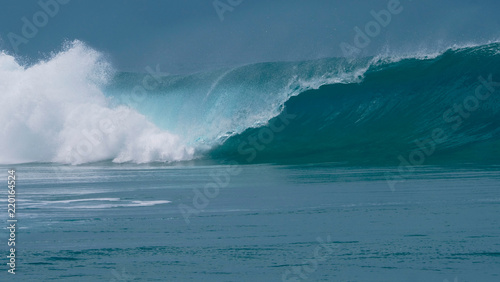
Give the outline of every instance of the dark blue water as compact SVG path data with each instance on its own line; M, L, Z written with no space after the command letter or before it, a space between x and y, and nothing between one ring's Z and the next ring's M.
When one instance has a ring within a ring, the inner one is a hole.
M343 168L327 164L294 166L256 165L233 167L229 178L218 178L210 175L225 175L228 166L194 166L126 165L60 166L40 165L16 165L18 198L17 275L8 275L5 255L0 276L1 281L297 281L455 281L498 281L500 273L500 217L499 167L421 167L409 178L390 189L383 174L395 169L377 168ZM193 204L194 189L201 191L209 183L215 183L219 179L223 187L196 208ZM7 231L0 234L3 253L7 254ZM179 208L180 204L197 211L187 218ZM0 215L6 225L7 207ZM2 202L6 203L6 193L2 192Z

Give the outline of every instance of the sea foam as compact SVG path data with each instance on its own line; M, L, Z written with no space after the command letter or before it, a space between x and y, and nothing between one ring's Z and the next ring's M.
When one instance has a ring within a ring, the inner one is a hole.
M76 164L106 160L117 162L132 162L141 163L159 161L175 161L191 159L194 153L194 149L184 144L179 136L158 128L143 115L128 106L113 106L101 89L113 75L113 70L100 53L77 41L70 43L60 52L47 59L30 66L24 66L18 63L14 57L4 53L0 53L0 98L2 102L2 109L0 113L1 134L0 145L0 163L45 162L55 162Z

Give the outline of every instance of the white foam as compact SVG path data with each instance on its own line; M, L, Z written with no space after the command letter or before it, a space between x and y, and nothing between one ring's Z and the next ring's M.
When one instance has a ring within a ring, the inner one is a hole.
M95 201L120 201L120 198L92 198L88 199L82 199L68 200L52 201L48 201L44 203L53 204L62 203L64 204L76 202L80 202Z
M48 201L44 201L24 200L22 202L25 208L35 208L66 209L102 209L124 207L145 207L163 204L171 203L171 201L165 200L142 201L128 200L122 200L119 198L87 198L83 199L63 200Z
M2 105L0 112L0 149L0 163L7 164L29 162L55 162L77 164L111 159L116 162L130 162L143 163L157 161L173 161L191 159L194 153L194 149L183 144L179 136L160 129L146 119L146 117L134 110L124 106L112 107L102 91L102 86L106 84L113 73L112 69L100 54L78 41L73 41L61 52L46 60L29 67L22 66L16 62L15 58L4 53L0 53L0 98Z
M477 42L464 42L459 44L455 43L447 44L442 42L431 46L427 46L421 45L413 46L406 50L400 50L398 51L389 49L389 46L385 46L381 52L371 60L373 64L396 63L400 61L408 59L425 60L431 60L436 58L442 55L446 52L450 50L454 51L482 46L487 46L487 45L500 42L500 40L496 39L492 40Z
M107 209L111 208L130 207L145 207L171 203L171 201L158 200L156 201L134 201L126 202L128 201L123 201L119 203L108 204L84 205L76 205L68 207L63 207L61 208L68 209Z

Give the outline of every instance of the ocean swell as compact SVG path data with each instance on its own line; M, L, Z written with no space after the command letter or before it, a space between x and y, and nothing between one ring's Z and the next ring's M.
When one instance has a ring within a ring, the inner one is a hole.
M141 163L186 161L195 159L236 160L242 163L268 162L279 163L300 163L331 162L359 164L397 165L399 156L406 156L438 128L446 131L447 141L431 146L432 154L427 159L429 163L445 160L462 162L495 161L499 160L500 105L498 91L491 91L492 95L474 105L469 98L485 80L494 84L500 80L499 43L448 49L438 54L407 56L381 56L357 59L333 58L300 62L261 63L188 75L152 75L149 70L158 70L159 66L148 67L146 73L115 72L100 53L75 40L50 58L30 66L20 65L11 55L0 53L0 98L4 101L0 119L3 124L0 157L0 163L53 162L76 164L104 161ZM455 105L475 108L464 114L455 111Z

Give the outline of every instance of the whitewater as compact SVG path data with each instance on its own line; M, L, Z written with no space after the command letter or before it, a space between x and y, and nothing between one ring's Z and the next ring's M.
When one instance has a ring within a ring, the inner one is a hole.
M17 63L15 58L4 53L0 55L0 93L4 106L0 114L0 119L3 123L1 148L9 148L0 153L1 163L40 162L55 162L76 164L111 159L117 162L171 161L187 159L193 157L194 149L183 144L180 137L159 128L147 120L145 116L128 107L122 106L112 107L110 100L101 89L109 80L113 73L111 66L103 59L102 55L79 42L74 42L63 51L46 60L29 67L25 67Z

